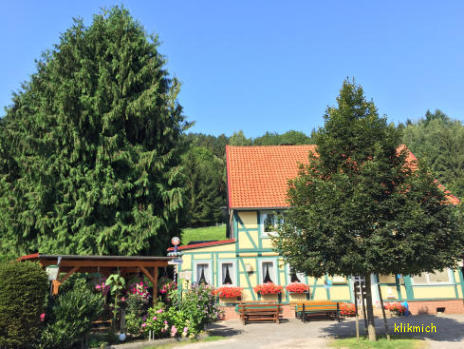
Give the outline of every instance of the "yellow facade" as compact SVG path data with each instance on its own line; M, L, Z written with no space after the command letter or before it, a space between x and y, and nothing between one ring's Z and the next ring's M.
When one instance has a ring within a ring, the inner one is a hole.
M182 250L182 264L178 270L182 287L186 288L193 283L198 281L197 268L198 264L206 265L209 274L207 278L212 286L221 287L224 276L221 271L224 263L229 265L234 286L242 287L242 300L257 300L262 298L254 291L254 287L264 281L264 270L267 270L272 282L284 287L283 292L279 299L282 303L294 303L305 299L322 300L329 300L354 302L352 280L340 276L316 278L298 274L300 281L310 286L310 294L290 295L285 288L291 282L290 269L286 261L273 250L272 239L263 233L262 212L255 210L234 212L230 236L235 241L228 243ZM372 278L374 299L379 296L376 287L379 282L383 301L404 301L450 299L462 299L464 292L464 284L461 270L449 271L449 281L441 284L422 284L414 283L414 277L389 275L382 275ZM266 299L277 299L277 296L267 295Z

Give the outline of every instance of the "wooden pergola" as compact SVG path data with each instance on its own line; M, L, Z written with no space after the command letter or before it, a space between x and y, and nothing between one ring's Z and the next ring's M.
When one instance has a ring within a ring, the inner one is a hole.
M127 256L106 256L62 255L51 255L36 253L18 258L18 261L36 261L44 268L51 265L57 265L59 269L57 279L53 283L53 293L58 294L59 286L75 272L90 273L99 273L103 275L108 276L113 273L119 273L122 275L143 273L150 281L153 287L153 299L156 298L158 286L158 277L159 273L158 268L168 266L168 262L175 257Z

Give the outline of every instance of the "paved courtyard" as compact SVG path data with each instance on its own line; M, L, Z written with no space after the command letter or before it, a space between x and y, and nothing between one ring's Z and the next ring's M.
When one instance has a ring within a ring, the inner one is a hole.
M327 343L331 338L355 336L355 321L351 319L340 322L325 320L316 320L304 323L295 319L286 320L279 325L271 323L253 323L243 326L240 321L234 320L215 323L210 328L211 335L228 335L228 339L215 342L208 342L189 345L189 348L225 349L230 348L248 349L307 348L325 348ZM440 316L420 315L418 316L402 317L389 319L390 330L393 334L394 324L398 326L402 323L407 326L407 324L425 326L432 324L436 326L436 333L404 333L400 335L404 338L416 338L425 339L428 343L430 348L464 348L464 315L452 315ZM377 334L384 334L383 320L376 317ZM365 328L361 319L360 324L361 331Z

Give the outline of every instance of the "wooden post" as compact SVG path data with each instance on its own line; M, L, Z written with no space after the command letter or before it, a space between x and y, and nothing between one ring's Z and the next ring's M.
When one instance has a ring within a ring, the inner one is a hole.
M154 267L153 278L153 304L155 304L155 299L157 299L158 293L158 279L159 271L158 266L156 266Z
M354 281L354 291L355 305L356 323L355 322L356 328L356 337L359 342L359 324L358 307L357 289L357 283L359 286L359 282Z
M387 340L390 340L390 335L387 321L384 307L382 295L380 284L380 282L377 283L379 295L382 312L384 321L384 325L386 334Z

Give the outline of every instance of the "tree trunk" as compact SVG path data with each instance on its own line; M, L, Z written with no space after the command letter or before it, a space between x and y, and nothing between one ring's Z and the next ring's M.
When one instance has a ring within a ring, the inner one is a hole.
M365 276L366 296L367 317L368 329L368 337L369 341L376 341L375 323L374 319L373 308L372 300L371 287L371 281L370 276L369 274Z

